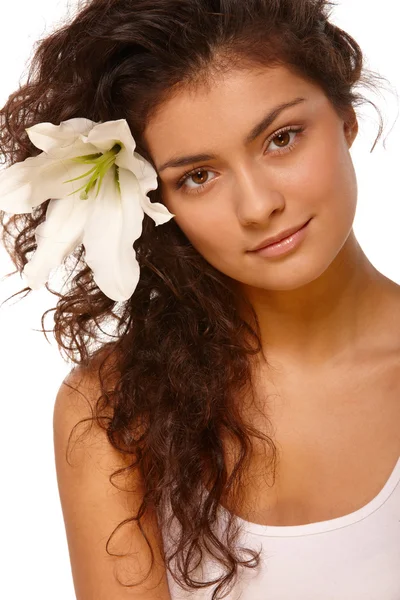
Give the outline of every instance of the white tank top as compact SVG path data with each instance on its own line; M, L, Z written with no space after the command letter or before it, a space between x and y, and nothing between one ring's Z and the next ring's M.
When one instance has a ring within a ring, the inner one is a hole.
M325 521L295 526L267 526L248 522L237 517L238 523L242 526L243 532L238 543L241 547L262 550L259 566L253 569L243 568L239 569L237 582L226 600L400 600L400 457L388 480L377 496L362 508L344 516ZM206 588L188 592L179 587L167 571L171 600L210 600L216 584ZM224 573L215 561L205 557L203 566L192 575L201 581L211 580ZM218 535L223 536L224 524L229 513L221 505L218 521ZM168 532L163 531L164 546L168 548L168 541L173 537L177 521ZM242 558L249 559L250 555L244 554Z

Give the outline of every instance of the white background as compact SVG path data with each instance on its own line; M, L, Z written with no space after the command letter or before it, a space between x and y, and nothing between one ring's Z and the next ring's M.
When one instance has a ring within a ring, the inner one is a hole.
M56 298L43 289L17 304L10 303L0 308L0 324L1 340L0 353L2 373L0 397L2 410L1 448L2 502L1 518L2 548L0 596L8 600L37 599L75 600L61 508L59 502L53 453L52 420L54 399L61 382L72 366L62 359L49 333L50 344L39 331L41 313L55 305ZM398 176L400 165L400 120L398 116L398 98L392 93L379 98L369 92L369 98L378 103L386 117L388 138L384 150L382 140L371 155L370 151L377 131L377 118L373 108L361 109L360 134L351 150L359 181L359 197L355 233L369 258L382 273L400 283L399 189ZM36 40L50 32L67 13L73 14L77 3L71 0L37 0L23 3L1 0L2 34L0 38L0 103L1 107L23 77ZM368 66L388 78L395 90L400 94L400 86L398 22L393 15L393 0L380 0L379 4L364 0L342 0L333 13L333 21L354 36L365 52ZM0 302L25 285L18 274L0 283ZM4 248L0 247L0 277L11 271L12 267ZM51 329L52 312L45 324Z

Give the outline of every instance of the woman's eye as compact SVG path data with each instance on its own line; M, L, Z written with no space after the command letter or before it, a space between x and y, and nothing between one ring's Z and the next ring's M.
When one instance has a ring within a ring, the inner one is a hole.
M178 189L184 186L188 189L189 193L196 193L200 191L209 183L210 179L209 174L213 172L204 168L199 168L189 173L185 174L181 180L176 183ZM195 184L192 186L189 184Z
M274 153L280 153L292 150L297 142L297 139L304 130L302 127L295 128L294 127L281 131L275 134L270 140L268 147L272 144L274 144L277 146L277 150L274 151ZM293 144L293 139L295 141Z
M294 149L300 136L304 132L304 127L288 127L287 129L279 131L269 138L268 149L273 144L278 148L266 153L275 155L287 153ZM187 193L200 193L212 180L209 176L213 171L202 168L197 168L183 175L183 176L175 185L176 189L185 188Z

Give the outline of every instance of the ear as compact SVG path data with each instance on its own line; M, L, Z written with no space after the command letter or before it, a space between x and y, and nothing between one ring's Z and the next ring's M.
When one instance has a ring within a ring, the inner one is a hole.
M358 127L358 119L353 107L349 108L343 127L344 127L345 136L350 149L357 136L359 128Z

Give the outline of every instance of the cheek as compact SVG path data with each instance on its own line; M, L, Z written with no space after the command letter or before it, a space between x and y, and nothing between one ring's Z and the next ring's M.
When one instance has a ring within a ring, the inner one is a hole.
M162 195L161 202L166 206L169 211L176 215L174 219L176 223L191 242L204 243L209 238L208 233L213 231L216 224L220 222L220 217L215 209L217 205L216 201L212 202L214 206L210 207L210 201L203 200L199 197L182 194L178 192L171 192L163 181L161 185Z
M211 192L209 199L205 194L203 199L200 197L184 197L183 194L181 198L173 197L164 192L163 195L163 202L172 213L176 215L174 219L177 224L191 243L200 253L205 255L212 254L223 248L232 240L232 244L237 242L238 237L234 238L235 225L237 229L237 222L233 222L234 215L230 212L222 198L215 195L211 197Z
M311 192L313 196L318 196L321 191L331 187L336 169L336 159L334 158L332 149L324 145L322 146L315 144L314 147L309 148L307 152L302 154L300 158L295 163L292 169L288 169L288 181L292 186L296 186L297 191L304 190L309 194Z
M184 215L176 213L176 221L179 226L192 244L200 253L206 256L215 254L220 249L225 249L232 238L232 244L237 243L234 238L235 224L231 222L227 215L227 211L217 206L210 208L209 207L203 208L200 206L194 210L189 211Z
M349 235L353 226L357 205L357 181L353 163L345 139L332 135L332 143L319 144L316 151L310 152L308 159L302 163L296 184L297 189L301 189L302 197L310 212L315 214L316 218L314 226L315 239L322 243L329 261L342 247Z
M326 135L325 131L325 137L308 149L296 163L292 170L288 170L286 181L294 197L300 193L309 206L310 202L316 208L321 208L325 206L332 208L333 201L352 205L356 201L357 191L357 183L354 168L348 148L344 139L333 133L328 142L325 141Z

